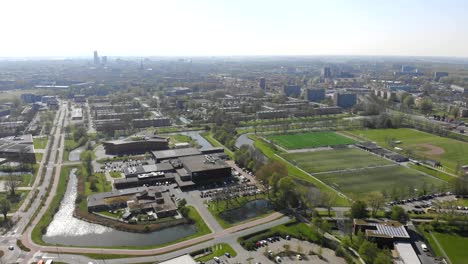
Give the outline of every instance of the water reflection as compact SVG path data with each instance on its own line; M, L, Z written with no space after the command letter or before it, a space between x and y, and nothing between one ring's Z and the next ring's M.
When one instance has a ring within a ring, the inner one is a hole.
M134 233L119 231L103 226L86 222L73 217L73 213L75 206L75 201L77 194L77 178L75 174L75 170L73 170L70 175L69 181L65 195L59 210L55 215L53 220L47 229L47 231L43 238L46 243L77 246L143 246L163 244L169 242L194 234L197 230L195 225L181 225L164 229L150 233Z
M244 221L261 215L272 211L272 206L269 200L260 199L262 200L256 200L247 202L246 204L241 207L226 211L222 212L219 216L225 221L229 223L234 223Z

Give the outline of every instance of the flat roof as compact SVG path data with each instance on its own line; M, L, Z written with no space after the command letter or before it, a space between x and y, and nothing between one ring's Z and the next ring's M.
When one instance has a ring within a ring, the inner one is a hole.
M360 225L372 226L376 229L366 229L365 231L366 235L371 236L377 237L400 238L410 238L408 233L404 226L400 223L396 221L374 222L369 222L362 220L355 219L353 224Z
M162 262L159 263L161 264L194 264L198 263L189 255L187 254Z
M394 245L395 249L398 253L401 259L406 264L419 264L421 263L414 249L410 243L395 243Z
M172 159L182 157L188 156L199 155L201 154L201 151L195 148L183 148L179 149L171 149L167 150L153 151L152 153L156 160L168 159Z
M213 155L197 155L195 156L183 157L179 158L186 169L192 172L211 170L217 169L228 168L230 167L226 162L218 158L217 156Z
M34 152L33 143L33 139L31 134L25 134L27 135L12 136L1 138L0 139L0 152L18 152L22 151L26 153L29 153Z
M125 175L134 174L140 174L153 172L164 171L170 171L174 169L172 165L169 163L156 163L158 164L147 165L131 166L122 168Z

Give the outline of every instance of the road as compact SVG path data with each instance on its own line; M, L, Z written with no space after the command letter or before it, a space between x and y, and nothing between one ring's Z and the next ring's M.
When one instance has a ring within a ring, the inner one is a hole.
M2 242L0 245L0 249L6 253L3 259L6 263L21 262L26 258L26 254L19 249L16 245L16 240L21 238L21 235L24 231L37 208L41 205L41 197L45 196L46 189L53 177L53 170L57 165L55 162L58 150L62 149L63 154L63 146L59 147L59 145L62 141L62 123L67 115L67 110L65 105L61 104L55 118L52 135L54 135L55 139L52 144L50 139L46 148L46 154L50 149L50 156L49 161L46 165L43 160L39 166L38 173L32 188L39 190L37 197L32 203L30 207L27 211L24 211L27 205L30 201L34 192L29 192L28 196L22 206L13 217L13 221L18 221L12 229L6 235L2 237ZM43 167L47 167L44 175L44 179L41 185L39 185L43 170ZM11 251L6 249L9 245L14 245L15 250ZM60 170L55 169L55 175L59 174ZM59 159L61 162L61 155Z

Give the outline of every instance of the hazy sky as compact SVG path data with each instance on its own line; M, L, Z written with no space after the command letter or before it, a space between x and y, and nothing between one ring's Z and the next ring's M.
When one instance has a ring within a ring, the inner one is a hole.
M0 57L31 56L91 56L94 49L102 55L117 56L184 55L402 55L457 56L468 57L468 1L462 0L272 0L171 0L164 1L152 0L108 0L0 0Z

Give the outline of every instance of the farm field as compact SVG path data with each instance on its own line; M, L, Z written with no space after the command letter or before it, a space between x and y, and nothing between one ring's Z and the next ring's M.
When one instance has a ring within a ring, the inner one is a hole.
M365 195L373 191L385 191L386 193L390 193L394 191L401 195L402 197L409 196L410 190L419 189L424 185L428 188L440 186L446 182L432 177L426 176L418 172L399 165L376 168L361 169L345 172L337 172L313 175L331 186L341 191L352 198L365 198Z
M356 148L348 148L344 149L328 150L299 153L294 153L282 154L281 156L301 168L310 173L314 173L339 170L361 168L392 164L390 161Z
M443 167L448 168L451 173L455 172L457 165L468 165L468 143L463 142L452 139L441 137L424 132L405 128L398 129L377 129L359 130L351 131L352 134L358 137L376 142L383 147L388 147L388 140L396 140L402 142L397 146L403 149L403 153L407 149L412 150L415 155L422 159L427 158L437 160L441 162Z
M267 139L284 148L289 149L294 149L311 148L331 146L350 144L353 144L355 141L346 137L337 134L333 132L309 132L307 133L289 134L279 135L275 135L267 136Z

